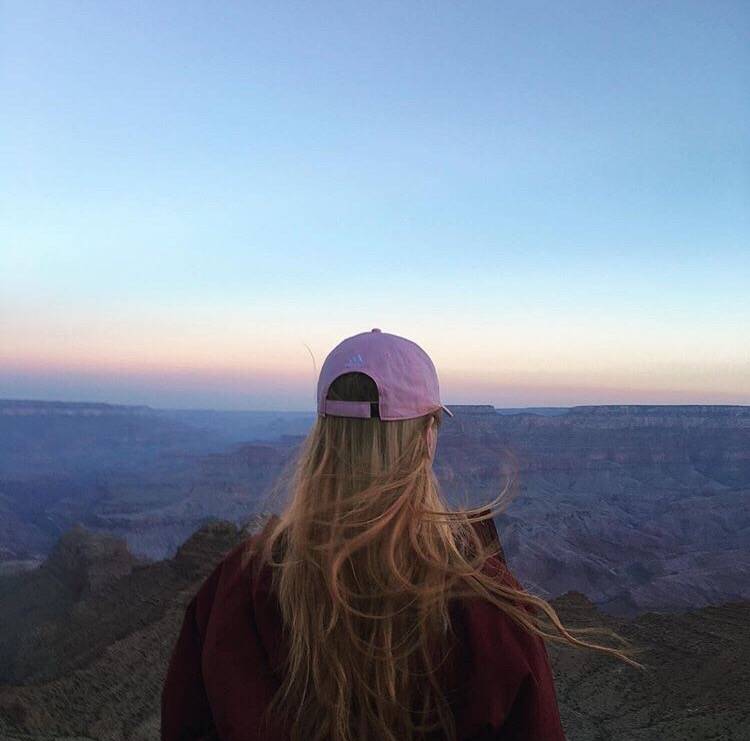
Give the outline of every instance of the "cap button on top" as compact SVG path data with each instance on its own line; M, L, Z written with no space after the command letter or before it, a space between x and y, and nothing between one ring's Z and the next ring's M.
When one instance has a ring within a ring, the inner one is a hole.
M381 329L377 328L374 328L370 331L375 332L381 332Z

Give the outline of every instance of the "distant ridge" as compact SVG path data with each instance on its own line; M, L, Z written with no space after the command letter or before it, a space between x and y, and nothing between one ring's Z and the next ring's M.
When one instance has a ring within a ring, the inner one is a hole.
M281 415L314 417L315 411L245 410L217 410L209 408L183 408L177 409L137 405L84 401L57 401L22 399L0 399L0 414L14 415L31 414L60 414L64 415L87 414L153 414L188 419L192 416L201 419L208 415L225 418L232 415L255 415L264 416ZM445 404L453 412L461 415L492 414L510 415L529 414L552 416L571 414L581 415L642 414L646 413L679 414L688 411L698 414L729 414L750 415L750 405L704 404L592 404L564 406L499 407L489 404Z
M512 407L510 408L496 408L495 410L497 414L506 415L511 415L530 414L546 416L557 416L567 414L571 407Z
M154 414L158 411L146 405L123 405L100 402L79 402L28 400L0 399L0 414L9 415L65 415L69 416L80 415L98 416L108 414Z
M503 415L507 416L514 415L532 414L546 416L554 416L566 414L570 409L569 407L528 407L506 408L497 408L492 405L488 404L465 405L459 404L445 404L449 409L456 414L461 415Z
M675 415L690 412L697 414L717 415L722 414L729 415L750 416L750 405L712 405L690 404L667 404L661 405L629 404L627 405L580 405L569 408L569 412L573 414L605 415L610 414L658 414L662 415L669 414Z
M496 412L494 406L486 404L484 405L447 405L451 412L462 415L471 414L490 414L494 415Z

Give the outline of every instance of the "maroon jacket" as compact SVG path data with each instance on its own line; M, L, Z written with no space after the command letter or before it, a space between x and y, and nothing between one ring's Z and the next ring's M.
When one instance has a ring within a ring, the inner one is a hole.
M281 682L273 667L281 666L283 643L281 614L270 588L270 567L264 565L258 574L249 564L242 568L244 542L231 550L209 575L187 607L182 627L170 661L161 696L161 741L180 741L218 739L222 741L288 741L281 725L261 736L258 729L260 716ZM452 680L457 690L453 704L460 741L564 741L553 679L544 642L521 628L490 603L475 598L455 605L451 615L460 644L460 659ZM502 561L493 558L488 567L500 580L519 586ZM489 519L482 529L486 537L498 538L494 525Z

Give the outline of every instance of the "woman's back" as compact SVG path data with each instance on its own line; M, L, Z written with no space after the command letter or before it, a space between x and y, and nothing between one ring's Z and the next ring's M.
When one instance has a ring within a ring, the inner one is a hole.
M276 718L263 730L263 714L279 688L287 659L288 645L280 608L272 587L273 577L271 566L260 563L256 536L233 549L206 579L186 610L185 619L171 660L162 696L162 739L210 738L276 741L289 741L289 730ZM450 607L454 638L441 666L439 679L455 717L457 741L488 739L564 739L546 650L542 640L521 628L494 606L486 601L458 599ZM498 559L487 564L487 572L502 582L517 587L515 579ZM425 739L445 739L445 734L438 730Z

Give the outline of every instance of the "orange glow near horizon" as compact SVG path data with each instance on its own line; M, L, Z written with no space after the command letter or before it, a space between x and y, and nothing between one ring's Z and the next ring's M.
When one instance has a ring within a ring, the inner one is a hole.
M100 358L97 363L45 361L33 362L13 361L0 363L0 380L7 374L25 378L30 386L42 389L56 380L66 383L74 381L79 387L112 388L113 402L118 402L117 388L129 388L136 396L141 388L145 403L160 406L152 400L178 391L188 397L197 391L204 396L214 394L222 400L215 408L255 408L250 399L265 396L277 399L277 404L268 408L310 410L314 408L316 378L310 364L307 368L232 367L201 367L197 365L142 364L109 358ZM548 371L542 372L484 374L480 376L453 372L440 374L443 401L447 404L491 404L497 407L532 406L571 406L585 404L749 404L750 395L730 386L708 386L699 375L685 376L676 383L674 377L644 374L639 378L626 375L606 379L593 373L583 380Z
M375 326L417 340L436 362L444 403L487 403L496 406L563 406L610 403L750 403L750 360L748 350L735 342L740 329L728 322L708 332L670 331L666 326L645 334L636 326L623 325L615 332L606 321L594 317L576 322L530 314L499 328L455 317L425 325L397 321L369 322L365 319L329 320L312 312L305 320L282 313L263 316L216 305L170 312L143 305L118 311L110 307L86 311L71 307L59 312L14 311L13 320L0 328L0 397L54 398L56 394L96 395L99 400L141 399L154 406L190 406L195 398L214 408L312 409L319 369L332 346L361 327Z

